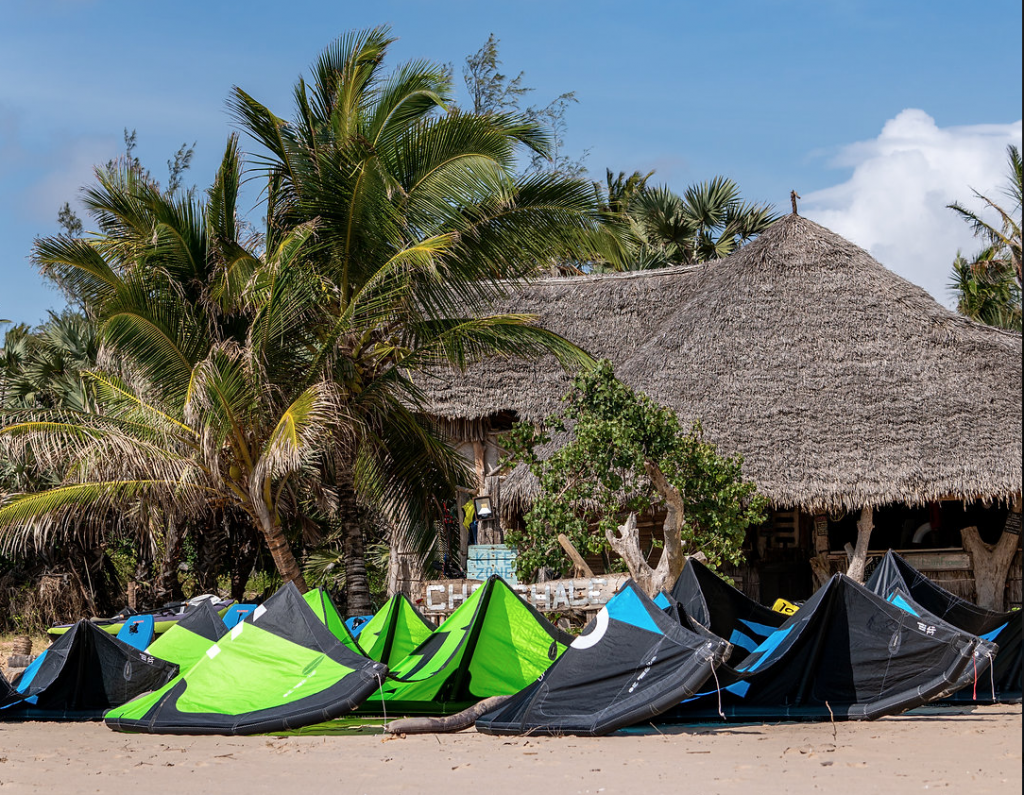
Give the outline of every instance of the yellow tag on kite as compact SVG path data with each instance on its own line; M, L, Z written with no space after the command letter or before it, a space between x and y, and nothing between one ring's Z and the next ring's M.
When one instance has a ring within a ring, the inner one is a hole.
M799 606L784 599L780 598L775 601L772 607L773 611L786 615L793 615L799 610Z

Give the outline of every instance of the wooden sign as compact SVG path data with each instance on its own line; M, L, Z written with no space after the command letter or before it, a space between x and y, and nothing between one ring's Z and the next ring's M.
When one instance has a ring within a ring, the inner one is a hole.
M480 544L469 546L466 573L469 580L484 580L493 575L499 576L511 585L518 584L515 572L516 551L503 544L495 544L489 545Z
M509 585L526 601L540 612L579 610L599 610L630 577L627 573L603 575L587 578L559 580L527 585ZM451 613L484 583L479 580L444 580L440 581L427 581L424 585L423 598L419 606L426 616Z

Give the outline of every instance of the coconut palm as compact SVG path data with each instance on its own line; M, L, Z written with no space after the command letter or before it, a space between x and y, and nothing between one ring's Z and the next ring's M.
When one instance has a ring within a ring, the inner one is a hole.
M680 196L665 186L647 187L646 182L650 174L645 177L637 172L625 186L617 184L608 174L609 207L615 190L629 187L629 199L617 219L625 224L624 237L626 244L625 255L611 264L618 270L639 270L710 261L727 256L770 226L778 217L769 205L743 202L736 182L723 177L716 177L709 181L691 186Z
M311 290L290 272L312 233L308 225L283 237L275 250L258 257L239 242L234 203L241 177L236 142L232 139L208 198L163 194L129 168L100 169L97 186L86 193L86 204L101 230L92 239L52 238L37 241L35 258L45 271L83 296L102 328L108 351L106 373L97 369L85 373L97 403L95 412L61 405L14 417L1 431L10 454L32 453L40 465L64 474L58 488L16 496L0 509L5 546L46 543L52 533L101 534L110 516L129 514L141 528L161 524L168 548L181 543L182 527L230 507L244 512L262 533L283 577L302 580L281 517L298 498L299 475L316 477L317 469L309 464L329 442L322 430L330 424L331 385L317 382L301 389L276 389L274 379L280 375L258 357L273 348L258 334L274 324L285 332L292 330L277 303L266 299L300 283L289 295L298 301ZM301 346L310 339L300 328L281 344ZM277 360L288 358L279 351L271 352ZM289 318L302 317L288 308Z
M121 359L116 373L91 376L104 407L98 415L34 417L9 425L1 435L12 449L29 441L49 458L70 460L68 481L59 489L19 497L0 509L0 524L12 539L54 529L86 508L92 519L129 506L142 517L158 515L170 523L226 505L245 514L260 531L283 578L305 586L288 538L317 515L335 521L344 537L349 612L364 612L369 607L360 516L368 505L403 527L428 527L433 494L449 492L465 476L461 463L422 415L422 398L411 375L440 365L464 367L487 355L555 354L575 366L588 359L572 345L534 325L529 316L489 315L480 309L534 269L536 260L553 249L588 253L597 238L598 214L586 184L549 177L514 178L514 152L519 145L545 152L546 136L537 126L516 118L443 112L450 85L442 68L414 62L383 75L381 63L391 40L384 29L349 35L328 49L314 68L313 86L298 82L296 120L287 124L238 88L231 103L243 128L267 149L260 166L267 179L267 229L259 240L242 240L235 210L241 167L233 141L207 199L167 196L130 173L102 173L85 202L101 229L94 239L51 238L37 243L36 261L94 306L107 344Z
M500 114L480 116L447 109L452 89L445 66L416 62L385 73L382 66L392 39L386 27L347 35L328 48L314 66L312 82L296 84L294 118L287 123L241 89L235 88L230 105L239 124L266 152L260 163L270 197L270 235L303 224L316 224L317 245L308 260L321 283L329 318L311 373L329 373L348 414L352 444L334 474L345 541L349 611L367 607L359 502L409 507L425 501L409 492L408 482L419 473L418 457L394 452L412 445L439 452L443 449L419 411L422 402L411 373L441 365L465 367L484 355L533 355L549 349L577 364L580 352L534 325L530 317L486 314L487 305L554 255L590 257L599 238L599 215L588 184L549 175L515 176L516 149L548 154L551 135L525 118Z
M969 223L975 235L983 239L988 243L987 252L994 255L991 260L1006 260L1015 272L1019 287L1022 279L1022 239L1020 215L1024 190L1024 181L1022 181L1022 162L1019 148L1010 144L1007 148L1008 178L1004 193L1013 202L1007 209L981 193L972 189L973 194L1000 217L1000 226L992 225L975 212L956 202L946 206Z
M960 313L986 324L1021 331L1021 249L1022 165L1020 153L1016 146L1011 145L1007 147L1008 177L1004 193L1012 202L1008 209L977 191L973 194L1000 217L999 226L992 225L978 214L957 203L947 205L972 226L973 233L985 242L985 248L970 260L958 253L953 265L950 288L957 300L957 308Z

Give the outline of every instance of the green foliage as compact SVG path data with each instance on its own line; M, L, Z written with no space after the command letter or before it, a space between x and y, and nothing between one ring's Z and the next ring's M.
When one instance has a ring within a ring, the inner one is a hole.
M994 247L988 247L978 254L971 260L958 253L954 261L949 288L957 298L957 310L960 314L987 325L1022 332L1021 292L1020 285L1010 263L999 257Z
M58 224L66 235L73 237L81 235L84 229L83 225L80 219L71 207L69 202L65 202L59 210L57 218Z
M644 188L635 192L626 212L628 227L627 237L629 261L624 264L626 269L637 270L711 261L728 256L769 227L778 217L770 205L745 202L741 197L738 185L730 179L718 176L709 181L689 186L680 197L666 187Z
M472 111L476 114L498 113L508 111L517 111L522 98L534 89L523 85L525 73L521 71L512 79L500 72L501 62L498 50L499 41L492 32L481 49L466 58L463 70L463 78L472 102Z
M569 108L578 102L575 91L564 92L544 106L534 105L523 108L522 103L527 94L535 90L524 84L525 73L520 71L513 79L502 73L498 46L500 42L492 33L481 49L466 58L463 73L464 83L472 101L473 113L483 115L505 113L517 114L543 126L549 133L549 146L547 151L533 151L529 156L527 172L577 179L585 174L586 151L576 160L565 154L565 138L568 128L566 117Z
M989 212L998 215L1000 223L995 225L955 201L947 207L970 225L975 236L984 241L986 247L969 261L958 252L954 261L949 286L957 301L957 312L985 324L1018 331L1022 331L1022 273L1021 254L1022 248L1021 213L1024 184L1020 151L1011 144L1007 149L1008 173L1004 194L1012 202L1004 207L976 190L972 192L986 207Z
M661 499L646 474L646 464L655 464L682 496L686 510L681 535L685 553L704 552L712 568L726 562L738 562L746 527L764 520L767 503L754 484L743 479L741 456L722 456L713 444L704 440L699 422L687 431L673 412L616 380L610 363L604 360L594 369L577 375L561 411L547 418L539 428L526 423L517 424L503 442L510 455L507 463L526 463L540 482L540 492L525 518L525 529L506 533L507 542L518 549L517 575L526 582L543 566L564 572L569 564L556 538L563 532L584 556L608 549L604 531L618 527L624 514L648 512L660 506ZM561 445L553 453L545 455L553 444Z

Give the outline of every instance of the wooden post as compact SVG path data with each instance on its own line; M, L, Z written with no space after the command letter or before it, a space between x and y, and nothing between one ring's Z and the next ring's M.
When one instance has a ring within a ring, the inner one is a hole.
M574 563L574 570L573 577L577 578L581 577L594 578L594 574L584 558L579 553L565 534L559 533L557 539L559 543Z
M499 513L500 509L500 478L496 476L485 477L482 492L490 497L494 513L492 518L488 520L481 520L478 516L478 544L503 544L503 533L502 533Z
M1004 594L1007 576L1015 554L1021 543L1021 516L1019 501L1009 513L1002 533L996 544L987 544L981 538L976 526L964 528L961 532L963 547L971 556L975 582L977 604L989 610L1003 611L1005 606Z
M486 464L486 442L479 440L473 440L474 458L474 467L477 484L477 494L482 494L485 488Z
M847 576L859 583L863 584L865 580L865 573L870 539L873 526L873 507L866 506L861 509L860 517L857 524L857 537L856 546L847 571Z

